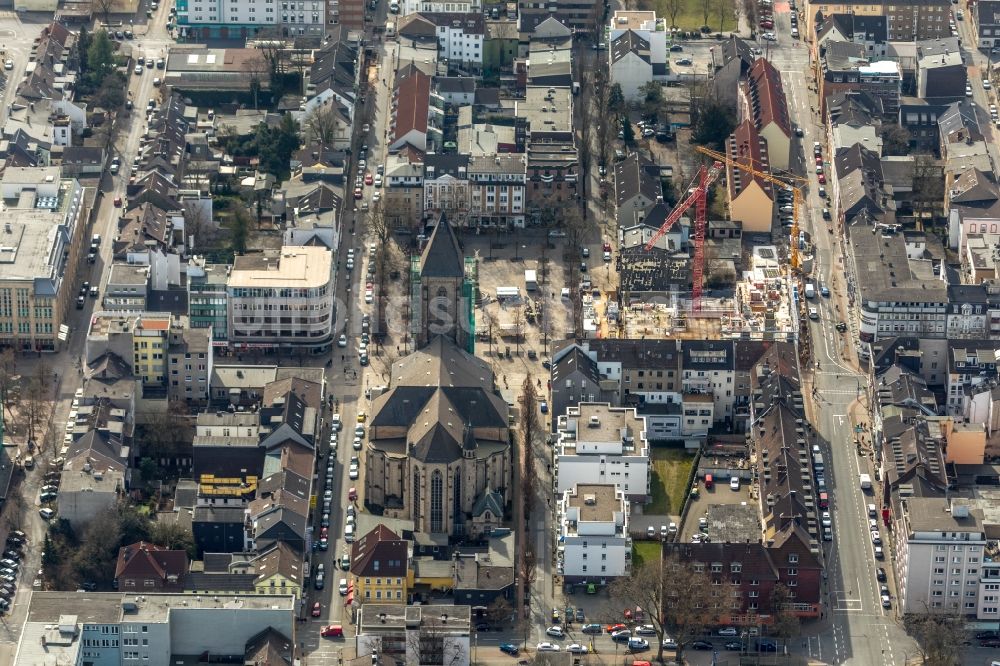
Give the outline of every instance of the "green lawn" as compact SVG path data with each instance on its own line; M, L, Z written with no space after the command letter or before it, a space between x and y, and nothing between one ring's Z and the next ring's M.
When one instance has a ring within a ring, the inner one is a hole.
M702 25L708 25L713 32L721 32L725 33L736 30L737 24L735 16L735 2L731 0L681 0L681 6L676 18L677 27L683 31L698 31ZM671 20L668 0L640 0L639 7L643 9L654 9L659 17L664 18L670 28ZM720 5L725 7L721 30L720 28ZM706 23L704 7L708 4L708 19Z
M651 473L651 486L652 502L644 509L644 513L653 515L668 514L680 514L684 504L688 481L694 461L694 456L679 448L655 447L651 449L653 469Z
M661 543L658 541L633 541L633 565L637 568L646 562L655 561L661 557Z

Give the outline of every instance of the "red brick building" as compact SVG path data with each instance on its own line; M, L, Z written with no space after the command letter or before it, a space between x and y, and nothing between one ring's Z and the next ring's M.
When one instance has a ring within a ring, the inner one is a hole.
M115 586L122 591L134 591L153 592L178 591L182 589L183 577L188 573L189 567L188 554L183 550L171 550L148 542L137 542L120 549L115 572Z

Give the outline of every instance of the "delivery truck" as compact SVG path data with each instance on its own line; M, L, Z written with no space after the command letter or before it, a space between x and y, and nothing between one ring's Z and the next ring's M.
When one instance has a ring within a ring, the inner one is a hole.
M871 489L872 485L871 478L869 474L860 474L860 486L863 491L867 491Z

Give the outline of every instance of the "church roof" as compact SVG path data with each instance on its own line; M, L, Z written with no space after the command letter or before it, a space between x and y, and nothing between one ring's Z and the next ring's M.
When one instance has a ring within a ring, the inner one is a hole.
M508 406L494 387L494 375L488 366L479 359L458 348L448 337L437 336L426 346L394 364L392 371L392 388L374 401L370 426L377 446L378 432L383 426L392 432L401 427L407 431L406 441L412 444L407 454L425 462L449 462L461 458L466 447L478 448L480 443L472 432L474 428L505 429L508 424Z
M452 226L448 221L446 216L442 213L425 249L421 259L421 276L439 278L464 278L464 259L461 247Z
M472 512L473 517L477 517L483 514L487 510L491 511L495 517L502 517L504 514L503 507L504 503L503 498L498 492L491 492L482 495L477 499L473 507Z

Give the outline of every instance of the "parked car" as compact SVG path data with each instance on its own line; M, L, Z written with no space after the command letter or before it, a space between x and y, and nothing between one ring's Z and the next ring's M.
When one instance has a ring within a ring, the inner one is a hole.
M542 642L537 644L536 650L540 652L560 652L560 645L548 642Z

